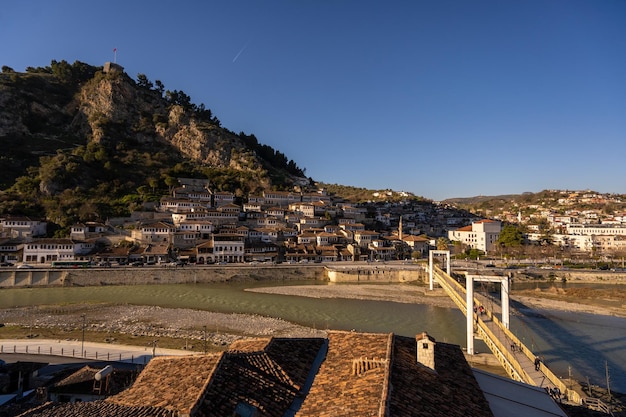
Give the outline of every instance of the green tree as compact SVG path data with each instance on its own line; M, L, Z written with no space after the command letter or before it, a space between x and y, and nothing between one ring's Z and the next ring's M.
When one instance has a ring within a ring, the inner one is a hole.
M524 241L523 235L519 228L512 224L508 224L503 227L501 231L498 239L497 244L504 247L514 247L521 246Z
M444 237L439 237L436 242L437 251L438 250L448 250L449 240Z
M159 80L155 80L156 90L162 96L165 90L164 84Z
M137 75L137 82L138 86L142 88L151 89L153 88L153 84L149 80L145 74L141 73Z
M157 178L151 177L147 179L148 184L151 188L151 192L154 194L155 193L155 189L158 188L159 184L159 180Z

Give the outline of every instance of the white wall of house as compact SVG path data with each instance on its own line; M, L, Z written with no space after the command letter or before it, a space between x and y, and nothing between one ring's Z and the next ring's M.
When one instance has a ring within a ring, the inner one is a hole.
M72 240L66 239L41 239L25 244L23 254L23 262L31 264L36 263L50 263L56 261L68 261L75 260L76 245Z

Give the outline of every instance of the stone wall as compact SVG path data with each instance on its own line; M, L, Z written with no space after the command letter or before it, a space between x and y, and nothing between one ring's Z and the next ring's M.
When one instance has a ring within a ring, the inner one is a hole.
M517 279L522 281L529 280L554 280L559 282L564 279L568 282L587 282L626 283L626 272L618 272L597 270L553 269L542 269L534 268L530 269L511 270L513 279Z
M327 268L326 273L327 279L332 282L401 282L418 281L426 282L428 279L428 273L421 267L401 268L393 268L370 266L362 266L350 268Z
M227 266L225 267L189 267L167 268L149 267L66 269L48 269L6 270L0 271L0 288L42 286L80 286L113 285L164 284L188 283L223 282L267 281L287 281L320 280L326 279L323 266L291 267L269 267Z
M161 284L218 282L280 281L327 280L333 282L365 282L378 283L419 281L428 283L428 271L420 266L407 266L399 267L367 265L326 267L322 265L314 265L232 266L226 266L165 268L157 267L142 267L71 269L0 269L0 288L42 286L75 286ZM552 276L557 282L564 278L569 282L587 282L626 283L626 273L605 271L545 270L513 270L513 278L521 281L534 280L548 280Z

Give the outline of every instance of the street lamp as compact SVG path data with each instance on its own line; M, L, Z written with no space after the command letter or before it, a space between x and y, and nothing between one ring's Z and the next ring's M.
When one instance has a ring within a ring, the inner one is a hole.
M205 324L203 327L203 350L205 355L207 352L207 342L206 335L207 327Z
M82 320L82 332L81 351L81 356L84 357L84 349L85 331L85 326L86 316L85 314L81 314Z

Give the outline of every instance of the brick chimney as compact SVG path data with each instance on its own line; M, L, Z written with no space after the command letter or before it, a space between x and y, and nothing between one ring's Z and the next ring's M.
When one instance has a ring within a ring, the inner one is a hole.
M417 362L422 365L436 372L435 365L435 339L430 336L425 332L421 333L416 336L417 348Z

